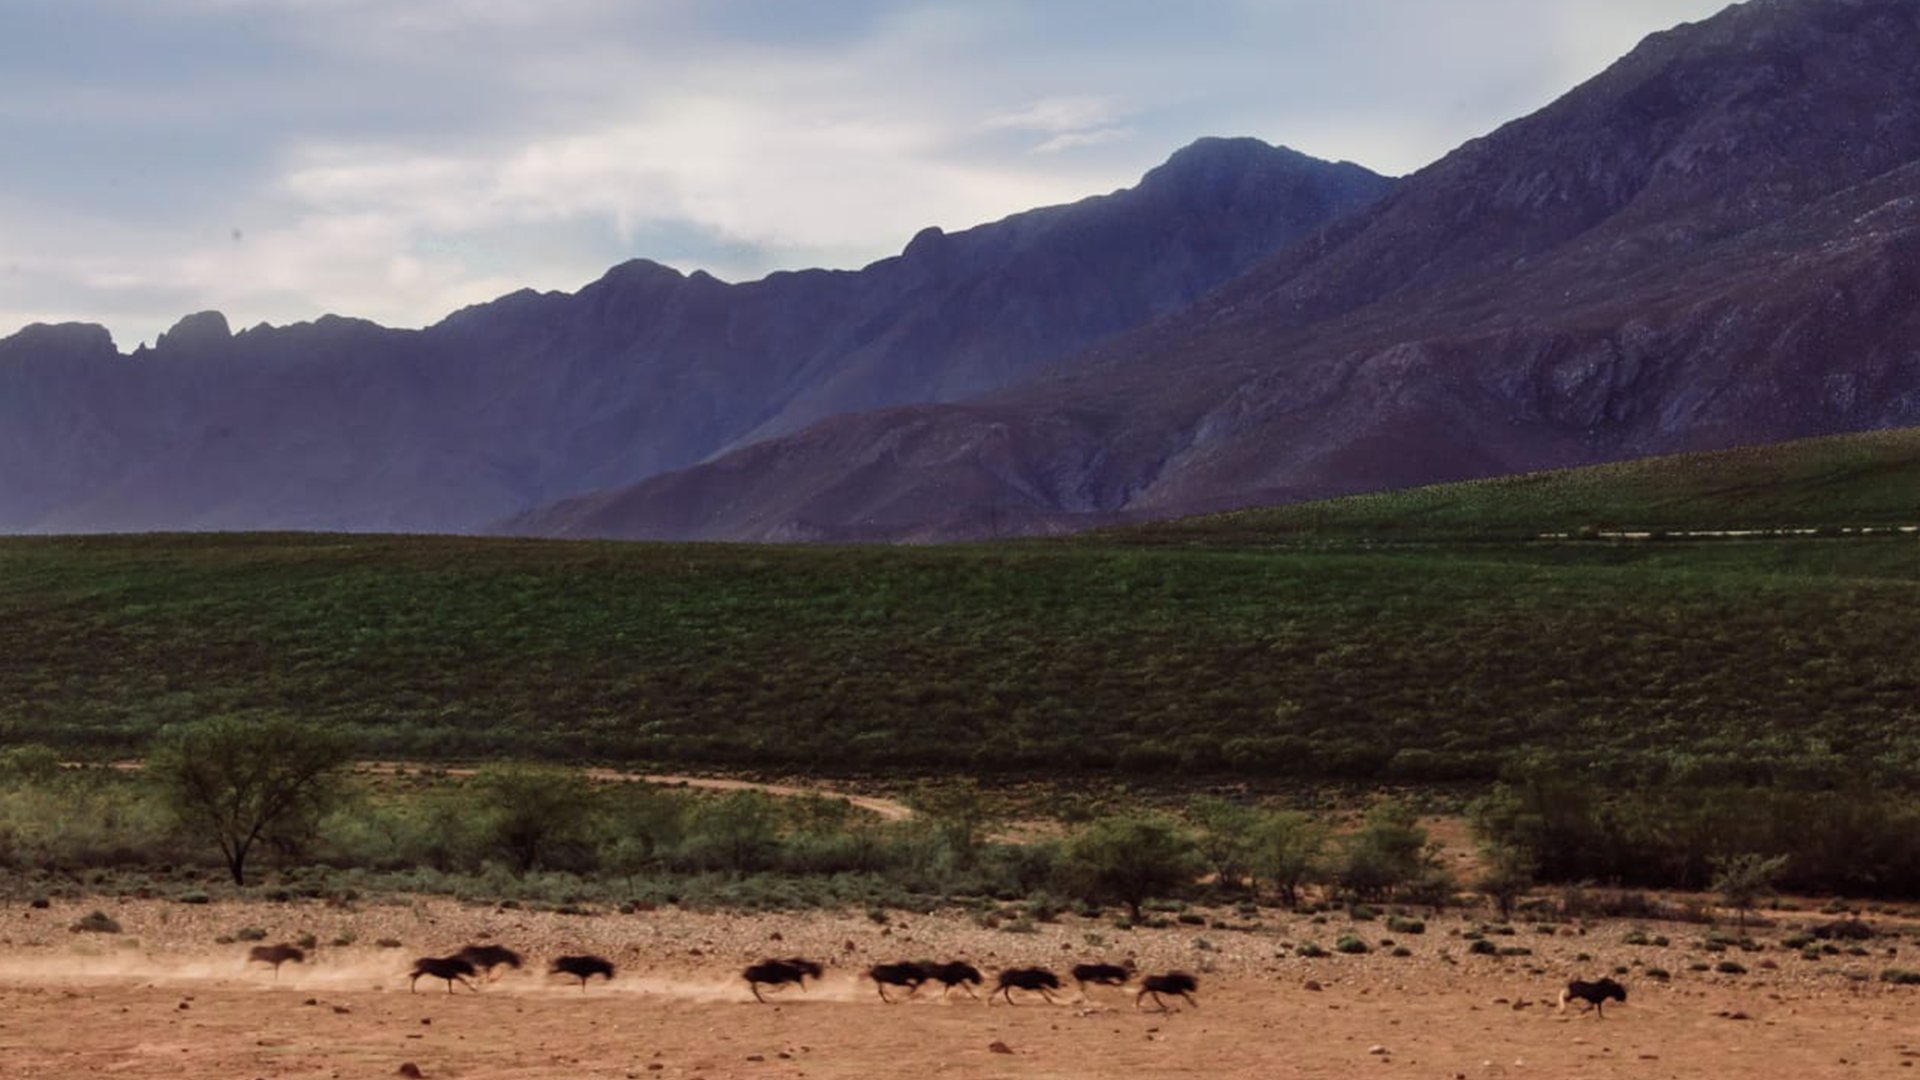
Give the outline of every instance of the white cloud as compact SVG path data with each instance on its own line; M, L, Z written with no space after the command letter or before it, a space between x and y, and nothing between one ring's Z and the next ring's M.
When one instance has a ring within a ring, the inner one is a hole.
M748 3L739 0L186 0L60 0L87 8L86 31L59 49L33 41L76 24L53 9L14 28L25 66L0 70L0 134L8 140L9 180L0 205L0 328L56 316L108 322L124 345L151 336L185 311L219 306L239 325L341 312L417 326L517 286L573 289L622 257L641 255L734 278L805 265L854 266L897 250L923 225L957 228L1127 184L1175 148L1202 134L1250 134L1391 171L1407 170L1589 76L1647 31L1710 12L1719 0L1487 0L1444 6L1417 0L1199 0L1182 10L1124 0Z

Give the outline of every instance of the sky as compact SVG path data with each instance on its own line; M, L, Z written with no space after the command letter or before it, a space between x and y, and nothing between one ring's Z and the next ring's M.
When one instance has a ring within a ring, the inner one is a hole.
M1551 100L1601 70L1647 34L1714 13L1724 0L1026 0L0 0L0 337L31 322L101 322L127 350L195 310L220 309L237 328L341 313L412 327L519 288L574 290L633 256L737 281L806 266L857 267L894 253L927 224L953 230L1123 187L1196 137L1246 135L1399 176Z

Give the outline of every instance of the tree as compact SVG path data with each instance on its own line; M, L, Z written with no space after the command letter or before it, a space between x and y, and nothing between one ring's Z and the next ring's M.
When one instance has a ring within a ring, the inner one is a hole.
M270 836L295 843L312 837L321 817L338 796L340 774L349 757L346 743L335 734L284 718L249 720L233 716L220 716L164 730L149 758L148 771L170 813L183 828L212 837L219 846L234 883L244 885L246 859L256 844Z
M686 843L688 853L696 864L709 868L745 873L763 869L771 863L779 837L779 815L772 797L756 790L737 790L701 802L691 815Z
M1227 892L1240 891L1248 874L1250 844L1261 815L1257 808L1215 798L1195 798L1188 806L1188 816L1201 827L1199 850L1219 890Z
M1719 894L1723 904L1737 910L1739 931L1744 935L1745 919L1761 897L1772 894L1774 884L1788 863L1788 855L1780 855L1769 858L1754 852L1730 856L1714 857L1709 860L1714 872L1712 889Z
M1299 906L1299 889L1322 870L1323 857L1330 831L1326 825L1299 811L1279 810L1262 814L1253 827L1249 839L1247 858L1256 881L1263 879L1272 883L1284 903L1291 907Z
M968 869L975 865L980 847L995 818L975 782L967 780L955 783L922 786L910 801L917 814L929 823L934 833L951 854L957 866Z
M519 872L523 874L541 865L577 863L588 845L585 833L594 813L594 794L587 779L576 771L554 767L497 764L479 771L473 782L485 844L508 859Z
M1484 871L1474 880L1473 887L1485 896L1493 900L1503 921L1510 919L1515 902L1523 896L1534 883L1536 862L1530 851L1519 846L1503 844L1490 844L1483 848L1486 865Z
M1437 861L1428 845L1428 835L1411 808L1397 802L1386 802L1369 811L1363 827L1347 837L1342 853L1339 881L1352 893L1364 899L1378 898L1410 886L1425 886L1437 870Z
M1153 896L1170 894L1190 886L1201 871L1201 860L1192 837L1167 818L1156 816L1110 816L1096 821L1069 841L1064 849L1063 872L1069 890L1075 895L1094 902L1117 901L1126 904L1133 919L1140 919L1142 902Z

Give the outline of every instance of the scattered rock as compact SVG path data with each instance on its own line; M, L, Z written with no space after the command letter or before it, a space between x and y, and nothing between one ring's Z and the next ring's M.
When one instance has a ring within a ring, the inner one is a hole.
M332 1008L334 1013L339 1014L350 1014L352 1010L350 1007L343 1005L334 1005Z
M1302 984L1304 989L1311 992L1320 992L1324 988L1317 980L1309 979Z
M1007 1044L1002 1041L996 1040L989 1044L988 1051L999 1054L1013 1054L1014 1052Z
M409 1061L402 1064L397 1070L397 1075L404 1077L412 1078L412 1080L418 1080L424 1075L419 1067L414 1063Z
M1386 1055L1390 1053L1389 1049L1383 1045L1375 1044L1366 1051L1370 1055Z

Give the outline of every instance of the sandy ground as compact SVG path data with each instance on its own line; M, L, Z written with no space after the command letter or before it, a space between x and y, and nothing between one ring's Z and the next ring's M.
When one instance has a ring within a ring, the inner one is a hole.
M196 905L106 898L0 910L0 1076L12 1080L93 1077L391 1077L411 1062L425 1078L772 1077L1206 1077L1229 1080L1275 1077L1883 1077L1904 1075L1920 1052L1915 990L1872 979L1886 965L1920 966L1920 949L1907 938L1870 941L1871 956L1806 961L1793 951L1702 953L1700 926L1648 925L1673 939L1669 947L1624 945L1627 922L1491 939L1534 949L1532 957L1469 956L1459 914L1429 920L1426 934L1397 937L1414 954L1297 958L1291 945L1310 940L1327 946L1349 928L1373 942L1390 935L1381 923L1263 913L1261 930L1122 930L1072 916L1028 934L984 929L959 916L897 916L884 927L857 913L729 917L669 911L579 916L462 906L446 899L342 908L313 903ZM958 994L885 1006L857 973L878 960L960 956L991 970L1020 963L1053 966L1132 956L1146 970L1181 968L1200 974L1199 1004L1162 1013L1135 1009L1131 990L1068 988L1060 1003L985 1004ZM411 994L404 975L412 959L487 938L523 949L542 963L467 993L427 979ZM757 1005L736 973L747 961L795 954L829 962L823 982ZM1557 1013L1551 1003L1568 976L1594 977L1625 964L1631 999L1601 1020ZM247 945L212 943L243 926L264 928L275 941L310 932L323 942L310 963L273 972L244 962ZM541 974L547 957L570 951L600 952L620 965L618 979L586 988ZM72 933L68 924L99 907L124 924L121 935ZM1689 971L1689 964L1732 957L1749 967L1747 976ZM1670 985L1643 976L1645 965L1673 971ZM352 932L355 945L325 944Z

